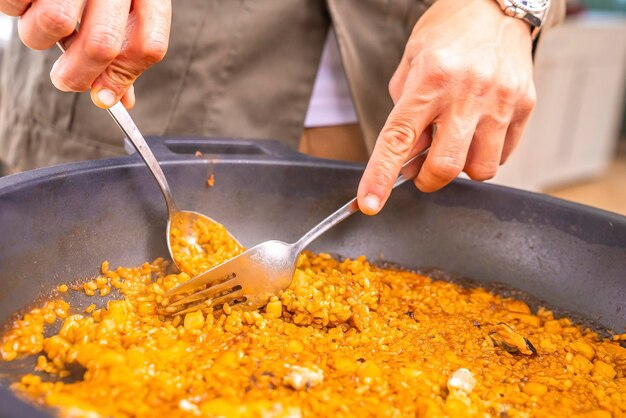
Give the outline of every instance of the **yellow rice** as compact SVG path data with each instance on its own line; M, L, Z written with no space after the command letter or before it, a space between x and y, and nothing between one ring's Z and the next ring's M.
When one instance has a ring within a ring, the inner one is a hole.
M227 307L216 316L209 310L176 317L159 316L156 309L167 304L162 294L191 277L186 273L168 274L168 263L161 259L135 268L112 268L105 262L98 277L73 290L93 295L94 306L72 309L61 296L23 315L2 338L0 354L6 362L24 355L38 355L36 371L43 373L25 375L12 386L19 394L39 404L56 408L58 416L121 417L419 417L472 416L513 417L617 417L626 415L626 350L616 341L602 340L594 333L574 325L566 318L557 319L545 308L533 314L524 302L499 297L479 288L467 289L409 272L374 267L363 258L338 261L326 254L301 254L292 286L260 311L244 312ZM54 377L68 375L68 367L76 363L87 369L82 380L64 384ZM184 268L195 273L217 262L219 257L207 262L193 253ZM103 304L98 298L117 288L124 298ZM44 328L58 320L63 323L59 332L44 339ZM527 338L537 354L524 345ZM230 246L229 255L241 250Z

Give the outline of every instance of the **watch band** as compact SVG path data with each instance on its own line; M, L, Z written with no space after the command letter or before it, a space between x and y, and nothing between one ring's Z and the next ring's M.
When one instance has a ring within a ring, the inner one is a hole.
M536 39L542 27L551 3L551 0L496 0L505 14L508 16L520 19L526 21L531 27L531 33L533 40Z

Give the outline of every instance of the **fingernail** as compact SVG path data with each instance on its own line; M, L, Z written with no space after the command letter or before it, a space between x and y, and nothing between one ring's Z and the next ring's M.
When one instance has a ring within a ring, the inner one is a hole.
M364 203L367 209L372 212L378 212L378 211L380 207L380 199L376 196L372 194L368 194L364 199Z
M114 105L116 101L116 96L111 90L105 89L101 89L101 90L97 92L97 100L104 106L108 108Z
M71 90L60 80L59 75L62 69L62 65L59 64L60 60L56 60L58 61L55 61L52 67L50 74L50 78L54 86L58 89L67 92Z

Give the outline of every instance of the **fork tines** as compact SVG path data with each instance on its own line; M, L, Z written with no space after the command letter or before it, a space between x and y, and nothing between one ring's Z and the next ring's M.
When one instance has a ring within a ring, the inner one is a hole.
M228 263L223 263L166 292L164 297L169 298L191 292L181 298L170 303L162 308L161 311L164 315L181 315L190 312L211 307L216 308L224 304L242 297L242 287L240 281L234 272L228 271L229 267L223 267Z

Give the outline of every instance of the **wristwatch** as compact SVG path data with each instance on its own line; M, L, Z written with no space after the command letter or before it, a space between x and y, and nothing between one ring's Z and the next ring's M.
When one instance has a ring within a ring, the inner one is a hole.
M524 20L531 26L532 39L535 39L540 31L550 6L551 0L496 0L506 15Z

